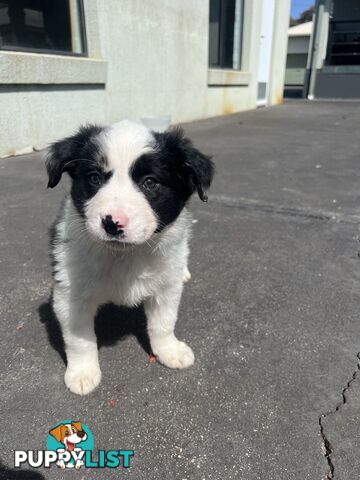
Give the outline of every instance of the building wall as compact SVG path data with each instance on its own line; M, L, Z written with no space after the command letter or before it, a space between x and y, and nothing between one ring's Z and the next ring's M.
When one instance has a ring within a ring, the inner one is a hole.
M288 37L288 32L290 13L290 0L276 0L275 4L274 35L272 47L272 65L270 75L270 90L269 103L275 105L281 103L283 99L283 95L285 74L286 61Z
M287 53L290 54L303 54L307 55L309 50L310 36L311 35L307 35L305 36L290 36L288 42L288 48Z
M289 36L288 43L288 49L286 65L285 85L291 86L293 85L300 86L304 85L308 56L310 38L309 34L305 36Z
M220 71L208 71L208 42L209 2L204 0L158 0L154 3L140 0L84 0L89 53L89 59L67 58L48 55L0 52L0 155L11 154L25 147L43 148L49 142L70 133L81 123L90 122L111 123L126 118L137 120L143 115L170 114L174 123L241 111L256 107L257 83L257 63L259 58L261 5L262 0L245 1L242 72ZM285 61L280 65L286 54L286 39L282 46L278 39L286 34L288 26L289 0L281 0L282 7L279 11L286 23L276 31L277 54L274 56L272 70L272 104L281 101Z

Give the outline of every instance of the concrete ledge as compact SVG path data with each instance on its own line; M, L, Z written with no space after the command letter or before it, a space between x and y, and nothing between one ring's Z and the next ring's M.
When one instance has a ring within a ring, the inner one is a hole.
M0 51L0 84L89 84L105 84L107 76L107 62L99 59L80 57L18 52Z
M251 81L251 72L233 70L217 69L208 69L208 86L231 85L248 86Z

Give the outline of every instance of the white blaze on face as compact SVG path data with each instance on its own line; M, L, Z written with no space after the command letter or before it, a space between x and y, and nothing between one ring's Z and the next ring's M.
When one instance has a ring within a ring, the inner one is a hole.
M120 241L137 244L142 243L149 239L157 227L157 217L142 192L136 187L131 178L131 167L135 160L144 154L154 150L154 137L145 126L127 121L122 121L106 130L99 136L99 144L108 164L106 170L112 172L112 176L87 203L85 210L88 228L98 238L104 240L117 240L109 237L103 229L102 219L109 215L115 218L124 216L129 219Z

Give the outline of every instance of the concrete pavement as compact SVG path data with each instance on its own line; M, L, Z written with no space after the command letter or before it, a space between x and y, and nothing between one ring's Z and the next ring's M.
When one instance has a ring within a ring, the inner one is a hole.
M71 418L85 423L93 432L96 449L135 449L130 469L85 470L78 473L77 478L105 478L205 480L241 479L246 480L351 479L359 477L360 378L358 353L360 349L360 245L358 241L360 217L360 103L341 102L313 103L294 101L279 107L193 123L184 126L199 147L214 156L218 171L208 206L193 198L191 206L195 219L190 266L192 279L185 289L176 333L193 347L197 359L193 368L180 372L149 364L143 312L104 307L97 321L103 379L99 388L87 397L74 396L65 388L61 338L48 303L51 287L47 232L67 187L66 181L54 190L47 190L43 162L37 154L0 161L0 236L1 248L0 322L2 335L0 354L0 456L1 479L62 479L64 474L57 468L13 472L13 449L44 449L47 432L58 421Z

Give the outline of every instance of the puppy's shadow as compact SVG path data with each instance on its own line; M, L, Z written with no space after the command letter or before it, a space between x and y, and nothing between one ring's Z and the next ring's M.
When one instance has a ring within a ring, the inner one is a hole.
M95 319L95 331L97 338L99 348L113 345L130 335L134 335L146 353L150 354L151 350L146 328L146 317L143 307L129 308L117 306L112 303L101 306ZM38 309L41 322L45 325L50 344L59 354L66 364L66 357L63 338L62 336L61 327L52 307L52 299L50 298L48 302L43 303Z
M19 470L13 469L4 465L0 459L0 480L45 480L44 476L38 472L33 471L29 470Z

